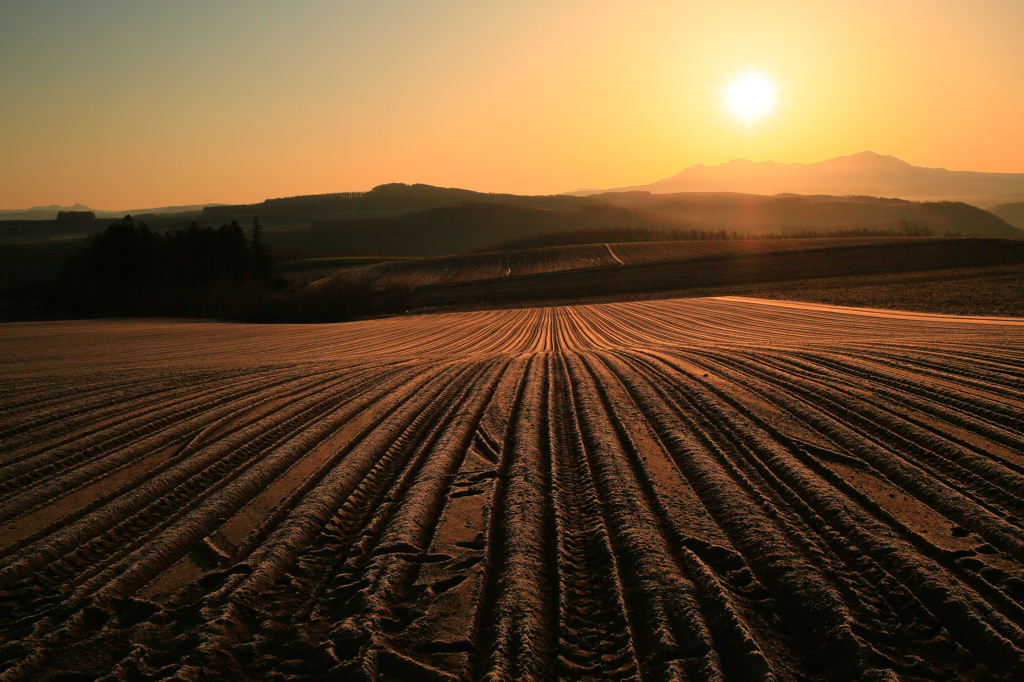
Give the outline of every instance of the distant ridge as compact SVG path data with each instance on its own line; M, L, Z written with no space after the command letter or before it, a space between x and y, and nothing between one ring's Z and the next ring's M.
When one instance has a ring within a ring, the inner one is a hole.
M540 238L562 239L566 234L606 229L662 231L720 231L759 235L820 236L841 231L848 236L912 235L993 237L1023 239L1024 233L976 206L953 202L919 202L858 196L772 196L730 193L652 194L648 192L608 193L583 197L497 195L423 185L388 184L364 193L333 194L274 199L255 205L218 207L205 210L200 221L214 226L234 219L244 223L257 215L267 228L270 245L288 252L329 256L406 256L425 257L502 248L507 243Z
M1008 203L995 206L989 209L991 213L1001 218L1018 229L1024 230L1024 201L1019 202Z
M979 207L952 201L925 202L860 195L753 194L733 192L652 193L648 191L611 192L588 196L487 194L464 189L390 183L368 191L285 197L247 205L210 205L197 212L193 206L118 212L97 212L96 230L104 229L102 222L130 213L158 232L191 224L214 228L233 221L249 226L256 216L267 231L268 244L295 257L423 257L498 249L509 243L533 243L537 238L560 243L599 231L629 231L706 233L719 232L767 236L967 236L1024 239L1024 232ZM13 219L9 213L0 219L0 241L27 243L67 238L69 232L57 220ZM903 162L875 155L871 160L885 166Z
M62 211L93 211L98 218L120 218L126 215L138 215L151 214L166 215L182 213L200 213L205 207L219 206L224 204L210 204L175 206L171 206L152 208L118 210L113 211L97 210L81 204L75 204L71 206L50 205L46 206L38 206L27 209L14 209L0 210L0 221L25 220L52 220L56 218L58 213Z
M783 193L844 196L857 195L923 200L950 200L963 201L984 208L1024 199L1024 173L989 173L918 167L894 157L867 151L809 164L768 161L758 162L738 159L714 166L696 164L671 177L648 184L598 191L587 189L570 193L576 195L589 195L608 192L645 191L657 194L692 192L733 192L768 195Z
M0 221L15 220L54 220L60 211L92 211L93 209L80 204L76 204L71 206L62 206L56 205L42 206L38 206L27 209L0 210Z

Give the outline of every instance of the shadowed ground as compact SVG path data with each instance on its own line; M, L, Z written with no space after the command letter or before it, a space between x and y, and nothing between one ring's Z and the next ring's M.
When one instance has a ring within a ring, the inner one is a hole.
M635 679L666 680L1019 679L1024 670L1024 322L1018 319L964 318L729 298L656 301L429 315L333 325L288 326L142 321L19 323L0 326L0 643L0 679Z

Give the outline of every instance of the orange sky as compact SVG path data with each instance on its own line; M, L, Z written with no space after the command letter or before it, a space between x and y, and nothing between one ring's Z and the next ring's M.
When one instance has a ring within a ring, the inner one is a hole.
M716 164L735 158L805 163L871 149L924 167L1024 173L1024 4L1018 0L930 0L758 2L432 2L139 2L98 0L90 3L0 3L0 208L79 203L110 210L215 202L255 202L271 197L367 189L385 182L417 182L495 192L542 193L641 184L669 176L694 163ZM755 68L775 78L779 101L773 115L748 129L723 111L721 89L735 73Z

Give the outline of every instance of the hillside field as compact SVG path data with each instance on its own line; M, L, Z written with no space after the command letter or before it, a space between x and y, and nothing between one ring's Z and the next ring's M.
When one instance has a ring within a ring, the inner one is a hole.
M917 238L817 238L642 242L551 247L388 262L343 270L312 284L309 290L328 311L332 300L391 295L400 297L404 311L461 310L676 297L741 295L936 312L1024 316L1024 242L1012 240Z
M624 265L640 266L658 263L685 262L783 252L858 246L916 243L917 239L882 238L844 239L816 238L812 239L771 239L666 241L607 244L603 243L520 249L375 263L362 268L348 269L339 273L339 279L367 284L376 289L399 287L420 287L481 280L502 279Z
M259 325L141 320L12 323L0 326L0 674L2 680L794 680L1020 680L1024 667L1024 321L865 310L739 298L704 298L449 313L320 325Z

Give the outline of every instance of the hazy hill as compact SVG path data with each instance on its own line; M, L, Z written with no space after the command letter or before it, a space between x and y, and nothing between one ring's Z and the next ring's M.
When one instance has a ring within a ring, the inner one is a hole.
M482 204L498 204L530 209L568 211L599 203L591 199L566 195L527 196L507 194L493 194L455 188L444 188L421 184L390 183L376 187L367 192L358 192L312 195L270 199L257 204L208 207L203 210L203 221L248 220L257 215L268 227L291 227L308 224L313 221L376 218L391 218L416 211L457 206L467 203Z
M565 210L543 209L500 203L465 202L456 206L443 206L404 213L397 216L380 216L315 221L310 229L267 233L269 243L280 249L328 255L351 256L381 255L394 256L436 256L492 248L509 241L533 236L579 230L594 226L667 230L678 227L678 223L638 211L597 202L570 206Z
M91 211L95 213L97 218L122 218L126 215L134 216L144 214L160 216L165 216L189 213L199 214L205 207L218 205L211 204L180 206L171 206L141 209L130 209L110 211L96 210L80 204L69 206L50 205L21 210L0 210L0 222L17 220L24 221L34 220L39 221L56 219L60 212L74 212Z
M990 212L999 217L1008 223L1024 231L1024 202L1014 202L995 206L989 209Z
M938 199L967 201L983 207L1001 203L997 197L1024 194L1024 173L988 173L917 167L896 158L869 151L810 164L747 161L739 159L715 166L696 164L671 177L646 185L620 188L606 191L648 191L655 194L690 192L736 192L758 194L794 193L808 195L864 195L910 199ZM594 195L602 191L580 190L573 195Z
M519 240L584 231L644 228L649 231L681 230L819 236L840 231L868 232L873 236L915 234L980 236L1024 239L1024 233L990 213L964 203L911 201L860 196L759 195L735 193L695 193L655 194L645 191L607 193L584 197L564 195L530 196L481 193L463 189L392 183L365 192L286 197L249 205L220 205L150 209L131 213L157 231L183 227L194 221L213 229L236 220L247 229L257 215L267 230L267 243L290 256L432 256L491 249ZM0 221L0 238L18 242L49 241L83 231L62 228L52 221Z
M919 202L863 196L815 196L785 195L769 196L734 193L700 193L654 194L644 191L619 192L592 196L621 207L640 211L668 220L700 225L702 229L735 231L759 234L769 233L790 234L811 230L822 232L838 230L903 231L907 228L926 228L934 237L949 234L1024 239L1024 233L993 214L971 205L958 202Z
M76 204L72 206L60 206L56 205L44 206L39 206L28 209L0 210L0 221L15 221L54 220L60 212L71 212L92 211L92 209L80 204Z
M564 195L532 196L481 193L463 189L392 183L361 193L344 193L281 198L250 205L207 207L201 215L201 224L216 225L235 220L247 225L255 215L269 228L268 241L274 248L295 254L333 256L432 256L496 248L514 240L599 228L645 228L653 230L705 230L789 234L812 231L821 235L838 230L861 230L902 234L908 225L914 229L927 228L929 234L1024 238L1024 234L991 214L966 204L928 203L860 197L804 196L765 196L729 193L658 195L647 192L609 193L585 197Z
M198 205L186 205L112 211L96 211L97 218L114 218L118 219L122 218L126 215L138 216L142 215L163 216L174 216L182 214L198 214L207 207L216 206L221 204L202 204Z

